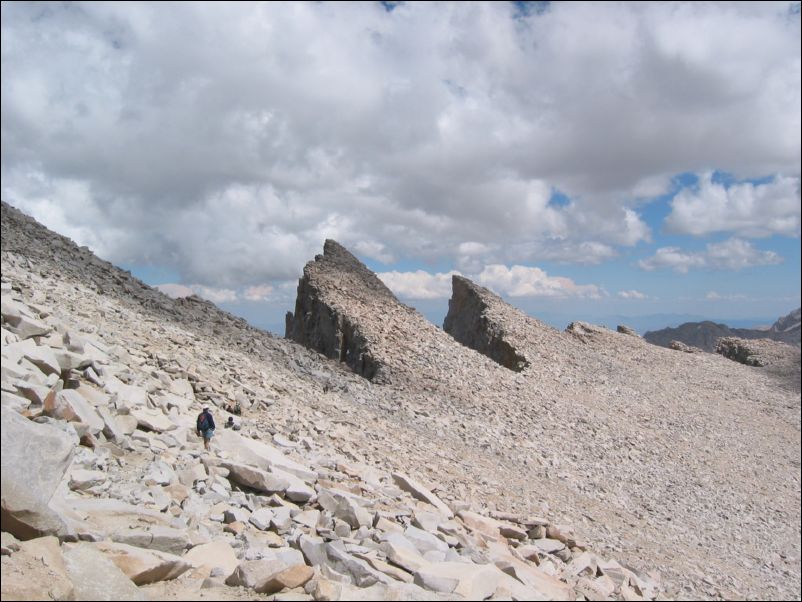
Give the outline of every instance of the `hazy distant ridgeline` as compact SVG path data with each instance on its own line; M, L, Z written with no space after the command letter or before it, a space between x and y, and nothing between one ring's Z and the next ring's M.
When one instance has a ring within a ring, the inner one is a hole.
M719 324L709 321L684 323L675 328L668 328L647 332L643 335L646 340L656 345L668 347L672 341L679 341L692 346L697 347L709 352L715 352L717 340L722 337L737 337L747 339L769 339L794 345L800 347L800 309L798 308L785 316L779 319L767 330L731 328L724 324Z

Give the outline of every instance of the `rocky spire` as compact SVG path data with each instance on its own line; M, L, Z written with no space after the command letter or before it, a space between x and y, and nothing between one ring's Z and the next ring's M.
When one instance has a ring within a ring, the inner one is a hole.
M299 279L295 312L287 312L285 337L330 357L345 362L357 373L372 380L377 374L380 367L368 348L367 340L361 330L349 316L344 306L345 298L354 303L372 305L382 302L398 305L398 300L379 278L342 245L328 238L324 245L324 253L305 265L303 277Z
M489 290L474 283L465 277L453 274L452 279L453 294L449 302L449 310L443 325L443 329L464 345L482 353L507 368L519 372L529 365L529 361L506 340L504 331L501 325L489 319L487 313L490 307L504 302L496 295Z

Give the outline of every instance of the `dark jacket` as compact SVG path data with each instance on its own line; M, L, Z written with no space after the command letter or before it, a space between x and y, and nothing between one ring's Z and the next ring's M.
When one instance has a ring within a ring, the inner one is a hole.
M197 431L203 431L216 428L214 420L210 412L206 411L200 413L197 419L196 426ZM203 423L205 417L205 426Z

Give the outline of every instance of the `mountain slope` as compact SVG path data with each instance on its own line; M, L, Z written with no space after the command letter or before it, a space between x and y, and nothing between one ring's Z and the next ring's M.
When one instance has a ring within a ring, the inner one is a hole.
M773 324L769 330L776 333L787 333L791 336L795 336L797 343L799 342L800 322L802 319L802 308L798 308L785 316L781 317Z
M300 307L311 312L328 313L328 322L311 320L305 326L304 343L327 342L319 352L265 334L197 299L174 302L3 204L2 229L4 294L37 316L107 348L110 383L137 396L113 411L155 411L176 422L178 437L137 427L127 438L133 450L121 449L123 463L100 464L111 486L69 496L101 499L111 493L142 504L162 503L165 485L143 484L152 461L162 460L178 473L203 465L191 422L201 403L211 403L222 418L224 403L240 398L246 408L242 429L253 442L282 446L296 462L313 469L315 493L334 487L358 495L350 500L407 531L412 515L424 526L430 518L403 495L389 471L405 471L456 510L465 500L485 517L518 516L525 534L505 523L503 540L490 525L494 539L522 554L544 537L569 541L569 563L580 559L583 546L603 558L609 555L639 570L641 592L652 596L647 571L658 568L668 597L792 597L799 589L799 397L779 388L769 375L718 356L698 358L649 345L638 339L580 323L563 334L487 297L483 301L508 344L530 364L517 373L465 346L374 286L373 276L339 245L325 245L339 260L313 262L299 285ZM224 523L209 519L218 487L228 482L232 518L279 501L230 484L237 449L223 428L212 445L220 445L201 494L196 483L184 504L167 503L173 512L200 511L188 532L228 538L243 556L267 535L246 520L242 536L222 531ZM317 532L343 539L348 554L368 554L382 532L332 522L335 510L352 522L364 515L350 505L306 503L332 521ZM484 563L500 552L478 519L465 513L436 538ZM536 552L541 571L554 571L564 586L579 588L583 578L570 577L559 543L549 552ZM310 528L294 522L288 533L270 527L290 551ZM95 390L86 375L67 372L59 378ZM184 403L171 389L187 392L185 383L190 382L194 399ZM369 355L376 372L361 371L357 358ZM4 378L4 392L21 397L24 390ZM600 573L615 575L615 566L600 559ZM80 456L89 461L99 454L81 445ZM449 533L472 536L460 548ZM340 570L358 565L350 557L336 563ZM387 571L386 562L387 551L371 560ZM42 345L67 344L48 335ZM232 595L231 588L220 587L215 595ZM102 448L112 443L96 432ZM164 478L154 469L150 481Z
M289 341L274 338L196 298L173 301L4 204L2 208L3 502L3 600L53 597L97 599L98 593L122 599L251 599L282 590L295 597L299 583L315 599L479 599L492 595L517 599L573 599L577 594L655 598L661 588L640 566L635 573L610 558L603 543L582 541L564 522L557 528L554 511L504 486L497 459L457 432L435 436L442 427L421 410L428 401L400 386L381 386L353 373L339 357L333 361ZM219 426L207 454L194 431L195 417L203 405L211 407ZM228 403L240 401L244 415L233 417L242 431L224 428ZM602 589L590 579L604 576Z
M760 517L742 512L742 508L769 505L781 513L782 531L760 554L771 554L776 545L796 550L799 519L798 481L788 481L788 475L798 469L799 395L779 385L773 375L711 354L685 354L651 345L641 339L576 322L563 334L521 313L482 287L455 287L455 294L482 296L475 304L453 297L450 306L483 308L477 322L492 326L492 333L483 340L497 339L528 363L520 373L463 346L391 296L373 297L371 279L353 257L353 272L335 277L308 264L299 290L311 294L335 323L348 324L360 333L360 349L381 366L382 382L399 391L397 415L409 410L444 450L458 450L459 464L467 468L495 458L493 472L476 477L510 501L547 497L565 509L584 509L570 516L575 524L582 523L592 537L605 537L599 523L627 533L624 552L647 563L659 563L674 575L693 573L692 565L712 556L715 570L740 583L733 590L722 584L720 591L746 593L762 576L737 560L761 543L741 539L759 527ZM476 324L467 323L462 330L475 333ZM460 324L459 310L449 323Z

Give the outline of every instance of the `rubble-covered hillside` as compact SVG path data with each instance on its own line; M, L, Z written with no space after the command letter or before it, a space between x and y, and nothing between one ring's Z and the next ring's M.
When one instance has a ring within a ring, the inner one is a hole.
M697 357L651 346L637 338L578 323L567 334L555 331L488 296L489 320L529 365L517 373L463 345L396 300L358 260L332 240L303 273L295 315L288 316L288 335L315 350L270 336L196 298L173 301L4 204L2 208L2 599L259 599L613 599L751 597L794 597L799 592L799 395L778 386L771 375L718 356ZM218 424L208 453L194 430L196 414L208 404ZM226 429L226 406L235 401L244 409Z
M424 452L415 464L417 433L403 422L379 421L383 404L403 405L403 400L353 374L346 366L254 329L198 299L170 300L4 204L2 220L2 599L255 599L273 596L283 599L571 599L588 595L653 598L661 591L658 575L620 563L604 549L596 550L550 516L509 512L463 487L464 499L432 478L438 465ZM211 406L218 425L208 453L195 432L195 418L202 406ZM238 402L244 413L231 416L225 408Z
M516 359L520 373L467 348L390 296L374 297L370 275L353 255L347 283L307 268L299 290L307 291L338 321L349 323L361 333L362 348L382 370L383 380L402 393L396 397L418 415L445 454L456 448L467 479L454 478L455 486L473 480L484 493L516 508L545 500L586 536L626 555L627 561L661 569L674 596L761 597L799 589L799 392L787 389L787 376L739 364L715 354L688 354L657 347L636 336L577 322L562 333L522 313L487 290L457 277L446 328L467 344L459 332L471 332L474 339L488 341ZM470 473L479 465L489 467L484 473ZM346 265L340 248L338 265ZM770 525L772 537L762 536Z

